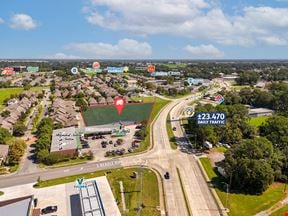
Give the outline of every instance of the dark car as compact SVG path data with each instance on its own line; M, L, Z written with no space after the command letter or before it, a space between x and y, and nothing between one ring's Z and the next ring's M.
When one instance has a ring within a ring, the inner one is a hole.
M176 131L176 127L173 127L173 131Z
M56 212L58 208L56 207L58 206L49 206L41 210L41 214L47 214L51 213Z
M164 175L165 180L166 179L170 179L170 176L169 172L166 172Z

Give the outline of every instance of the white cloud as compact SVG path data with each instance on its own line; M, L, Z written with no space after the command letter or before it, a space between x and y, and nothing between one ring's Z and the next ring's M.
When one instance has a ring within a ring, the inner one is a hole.
M278 46L287 45L287 40L286 40L282 38L280 38L276 36L269 36L260 38L258 39L262 40L265 44L272 45L276 45Z
M37 23L36 21L32 19L32 17L26 14L16 14L12 16L10 26L12 29L23 30L29 30L33 29L37 27Z
M219 58L224 56L224 53L211 44L207 44L209 45L204 45L194 46L188 45L183 49L185 50L191 54L192 54L192 57L197 58Z
M259 43L270 43L262 39L276 36L281 40L285 39L288 32L288 8L258 7L246 7L241 11L241 15L226 15L219 6L214 7L204 0L163 0L159 1L149 0L90 0L90 4L83 9L88 22L106 29L127 31L143 35L156 34L169 34L187 37L206 39L212 41L222 44L231 45L233 44L245 46L250 46Z
M46 59L81 59L81 57L72 55L68 55L63 53L55 53L57 54L50 55L43 57Z
M0 24L3 24L5 22L0 16Z
M86 58L140 58L149 57L152 53L152 48L149 43L144 42L140 42L135 40L129 39L123 39L117 42L117 44L101 43L73 43L66 46L66 49L73 52L81 55Z

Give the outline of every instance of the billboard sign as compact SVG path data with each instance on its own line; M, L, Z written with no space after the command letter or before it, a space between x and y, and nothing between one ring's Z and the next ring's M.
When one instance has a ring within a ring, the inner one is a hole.
M28 66L27 68L27 72L32 73L40 72L39 71L39 67Z
M203 83L205 81L202 79L192 78L188 78L187 81L190 86L192 85L196 85L200 83Z
M169 71L168 73L172 76L180 76L181 74L181 72L177 71Z
M123 66L123 70L125 73L129 72L129 68L130 67L126 66L124 68Z
M102 69L101 69L87 68L86 69L82 69L83 72L88 73L101 73L102 71Z
M78 68L77 67L73 67L72 69L71 67L71 73L73 74L77 74L78 72Z
M5 67L7 68L4 68L1 74L4 75L14 75L15 73L14 68L10 67Z
M152 71L151 76L156 76L154 77L161 76L167 76L170 74L168 72L164 72L160 71L158 72L153 72Z
M156 68L154 65L148 65L147 67L147 71L151 73L155 72Z
M184 112L184 116L187 117L192 117L194 113L194 111L193 107L189 106L185 108Z
M101 66L99 62L93 62L92 67L94 69L99 69Z
M108 74L109 73L123 73L124 71L124 67L107 67Z
M219 95L216 96L214 100L216 103L220 105L220 104L224 102L224 100L225 100L223 96L219 94Z

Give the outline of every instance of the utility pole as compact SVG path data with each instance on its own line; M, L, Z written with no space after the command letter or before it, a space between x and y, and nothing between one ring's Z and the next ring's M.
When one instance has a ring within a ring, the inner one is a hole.
M288 176L287 163L287 155L285 158L285 170L286 174L285 172L286 176L286 179L284 187L284 194L286 192L286 188L288 183L288 178L287 180Z

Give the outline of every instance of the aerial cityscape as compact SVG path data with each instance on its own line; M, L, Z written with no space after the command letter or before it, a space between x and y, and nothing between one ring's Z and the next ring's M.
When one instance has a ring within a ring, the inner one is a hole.
M160 1L138 0L28 1L1 2L0 11L1 52L0 57L0 216L179 216L288 216L288 31L288 2L284 0L242 1L227 2L222 0L164 0Z

